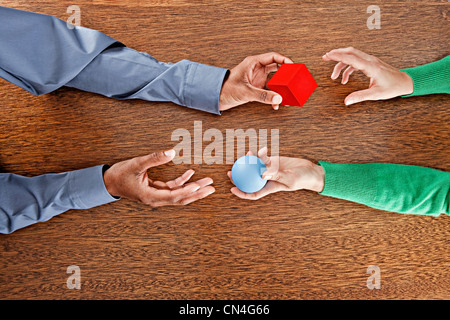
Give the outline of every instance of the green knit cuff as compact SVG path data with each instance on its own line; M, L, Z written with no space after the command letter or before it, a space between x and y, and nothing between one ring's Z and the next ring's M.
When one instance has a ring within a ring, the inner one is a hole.
M376 197L377 191L376 181L377 173L373 166L362 164L336 164L323 161L319 161L325 172L325 177L324 190L319 194L332 197L366 204L368 205L374 203Z
M450 55L440 60L425 65L399 70L408 74L413 79L414 90L411 94L400 96L403 97L407 97L431 94L442 93L450 94Z

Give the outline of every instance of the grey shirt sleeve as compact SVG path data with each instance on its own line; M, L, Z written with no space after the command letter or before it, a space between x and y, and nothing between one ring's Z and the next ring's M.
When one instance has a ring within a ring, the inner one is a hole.
M112 202L118 200L110 195L106 189L103 178L103 165L62 173L48 174L32 177L25 177L17 174L5 173L0 173L0 233L7 234L35 223L46 221L59 214L71 209L86 209Z
M149 55L128 48L114 39L98 31L82 27L68 28L66 22L52 16L34 13L0 6L0 77L36 95L49 93L63 86L69 86L119 99L143 99L153 101L169 101L185 106L213 113L219 114L218 103L222 84L228 70L205 65L185 60L175 63L162 63ZM9 233L37 222L45 221L56 215L71 209L86 209L117 200L110 196L103 183L102 166L56 174L48 174L29 178L9 173L0 173L0 233Z
M142 53L126 47L120 42L96 30L76 26L68 28L67 23L55 17L0 6L0 77L17 85L34 94L46 94L65 85L119 99L142 99L150 101L166 101L219 115L219 98L222 85L228 70L185 60L174 63L163 63L146 53Z
M98 31L82 27L68 28L67 23L55 17L31 12L14 9L0 6L0 77L34 94L45 94L57 89L64 85L73 78L99 54L105 49L113 45L123 46L122 44Z
M127 47L112 47L105 50L95 58L72 80L65 85L68 86L118 99L141 99L151 101L167 101L191 108L216 114L220 114L219 107L219 98L223 82L228 70L186 60L182 60L176 63L163 63L146 53L136 51Z

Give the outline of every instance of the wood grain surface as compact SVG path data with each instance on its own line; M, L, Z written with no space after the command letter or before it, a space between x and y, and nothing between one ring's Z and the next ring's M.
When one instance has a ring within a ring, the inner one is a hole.
M44 96L34 96L0 78L0 170L29 176L78 169L104 163L110 163L174 146L171 135L176 128L186 128L193 134L194 121L202 121L203 129L216 128L225 134L226 129L280 129L280 154L334 162L389 162L425 166L450 171L450 107L448 95L438 95L364 103L349 107L342 105L346 94L367 87L368 79L357 73L346 86L329 78L334 64L321 61L321 55L334 48L354 46L400 68L415 66L440 59L449 54L449 1L378 1L381 11L381 30L369 30L366 25L368 7L374 1L212 1L162 0L24 1L0 1L0 5L54 15L64 20L68 19L67 7L75 3L81 7L81 25L102 31L137 50L150 53L161 61L174 62L185 59L231 69L248 55L277 51L307 65L319 85L304 107L283 107L278 111L257 103L251 103L216 116L170 104L139 101L119 101L65 87ZM278 193L254 202L237 199L228 191L232 186L226 175L231 165L169 165L150 171L157 179L172 179L189 168L196 169L195 178L213 177L216 194L185 207L152 208L126 200L83 211L69 211L52 219L0 237L0 299L450 299L450 216L430 217L390 213L308 192ZM68 290L66 268L75 264L81 268L81 290ZM377 265L381 272L381 289L369 290L366 285L369 265Z

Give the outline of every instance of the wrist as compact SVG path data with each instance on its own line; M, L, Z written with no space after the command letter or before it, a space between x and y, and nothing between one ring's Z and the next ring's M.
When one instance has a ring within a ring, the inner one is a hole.
M224 78L220 92L219 99L219 111L224 111L232 107L230 102L229 100L230 94L228 88L230 84L230 72L228 69L224 77Z
M113 176L113 170L111 170L112 167L105 165L103 171L103 178L106 189L111 196L116 198L120 198L119 194L115 187L116 184L115 184Z
M313 178L314 176L313 182L310 188L308 188L309 190L314 191L319 193L323 191L324 187L325 177L325 172L322 166L314 164L313 171Z
M401 70L399 70L401 73L403 78L402 82L402 86L400 94L397 96L403 96L412 94L414 91L414 84L412 79L409 74Z

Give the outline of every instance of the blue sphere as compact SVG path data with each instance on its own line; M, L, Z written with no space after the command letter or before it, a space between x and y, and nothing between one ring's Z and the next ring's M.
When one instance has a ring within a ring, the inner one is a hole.
M242 191L246 193L252 193L256 192L260 190L264 187L267 182L267 180L262 179L262 174L266 171L266 167L264 163L257 157L252 155L248 155L240 158L235 162L233 166L231 171L232 175L232 179L236 187Z

